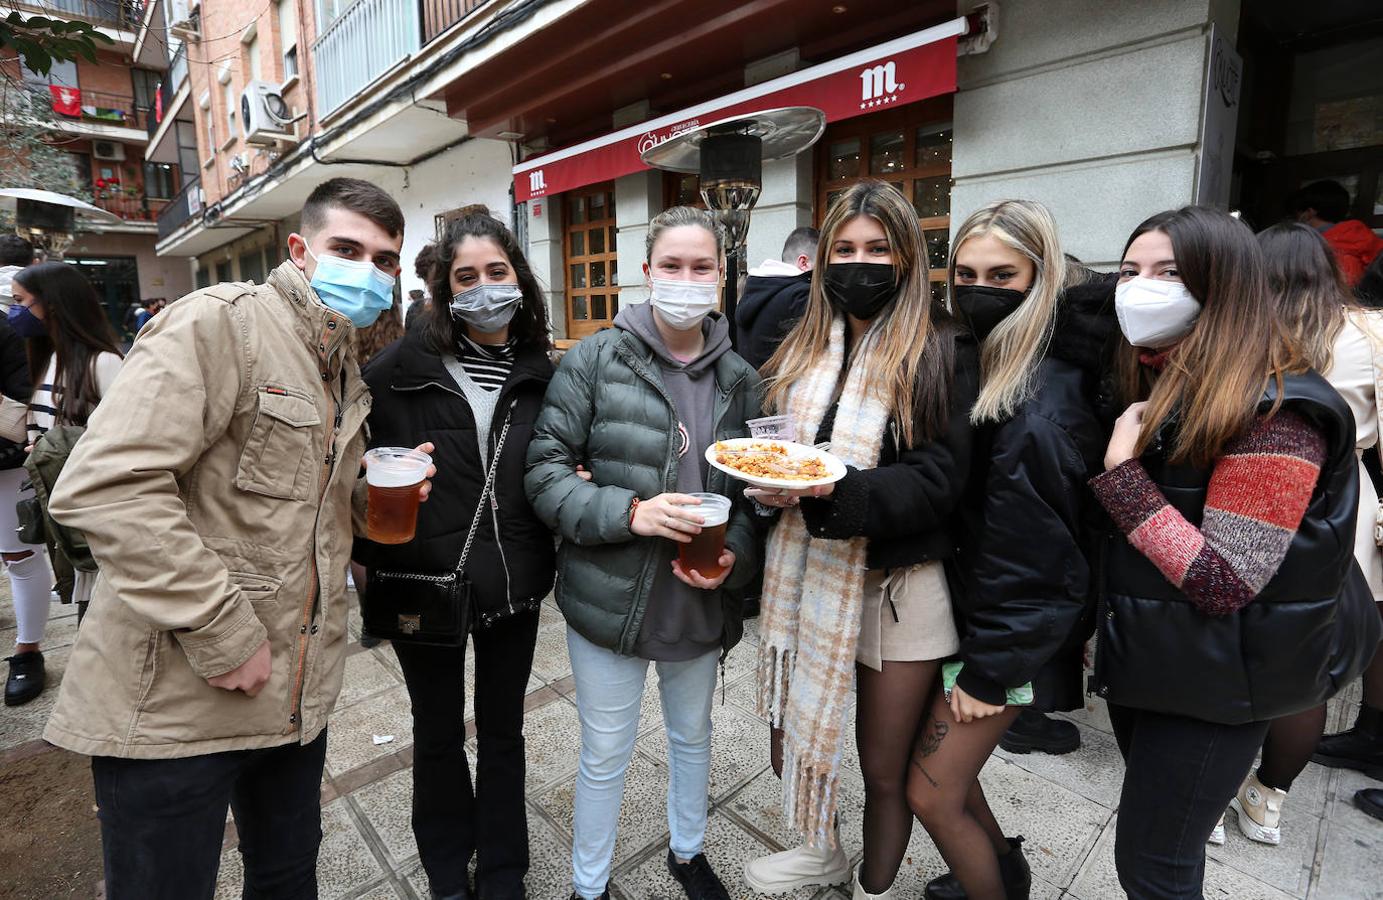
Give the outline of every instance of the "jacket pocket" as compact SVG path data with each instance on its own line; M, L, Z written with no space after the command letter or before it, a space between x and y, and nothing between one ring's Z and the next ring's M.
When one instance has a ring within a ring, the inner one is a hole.
M299 394L287 393L278 388L262 388L258 394L258 406L250 434L240 456L235 483L239 489L282 499L306 500L309 495L313 457L312 440L315 427L322 422L313 400Z
M253 573L234 571L230 571L229 576L231 581L240 589L242 594L253 603L275 600L283 583L278 579Z

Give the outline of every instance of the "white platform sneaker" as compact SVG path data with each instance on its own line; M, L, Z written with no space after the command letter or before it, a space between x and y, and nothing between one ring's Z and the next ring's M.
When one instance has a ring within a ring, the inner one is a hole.
M1224 820L1225 814L1222 814L1208 839L1209 844L1217 846L1223 846L1226 841L1226 836Z
M834 849L817 849L801 846L753 860L745 864L744 879L748 887L758 893L772 895L789 893L801 887L826 886L847 883L851 877L850 863L841 846L839 833L837 828Z
M1280 823L1282 805L1287 796L1286 792L1263 784L1256 778L1256 773L1251 773L1236 796L1229 803L1236 813L1239 828L1250 840L1271 845L1279 845L1281 840Z
M857 870L854 875L852 900L893 900L894 894L891 886L887 889L880 893L870 893L865 890L860 883Z

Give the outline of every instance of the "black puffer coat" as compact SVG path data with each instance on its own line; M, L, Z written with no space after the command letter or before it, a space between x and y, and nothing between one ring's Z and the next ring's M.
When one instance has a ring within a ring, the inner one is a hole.
M1364 670L1378 645L1381 626L1367 584L1353 556L1359 486L1354 420L1346 402L1320 375L1310 372L1285 378L1282 407L1300 415L1323 433L1328 450L1308 506L1278 571L1248 605L1230 615L1211 617L1201 611L1119 532L1107 534L1102 545L1097 643L1093 689L1110 703L1233 725L1279 718L1324 703ZM1195 525L1201 522L1212 468L1171 464L1166 456L1172 426L1166 425L1139 461L1170 504ZM1271 381L1258 411L1266 414L1278 392Z
M32 385L29 377L26 344L4 320L0 318L0 395L27 403L32 393ZM16 469L22 466L26 455L22 444L0 438L0 470Z
M972 337L947 317L936 325L955 343L953 377L948 393L949 413L944 433L911 447L903 445L900 429L891 421L884 437L878 466L865 470L850 468L828 498L802 498L800 506L806 528L813 537L831 539L868 538L866 566L870 569L901 568L952 557L956 545L953 527L971 463L973 430L969 423L969 413L977 396L979 377L978 351ZM819 425L817 442L829 441L835 414L834 406Z
M962 639L959 657L965 663L957 684L968 694L988 704L1003 705L1006 691L1032 681L1035 708L1046 711L1075 709L1082 705L1082 649L1089 634L1093 595L1090 563L1098 505L1085 483L1099 469L1108 438L1101 388L1118 332L1113 305L1114 276L1105 276L1069 289L1062 299L1053 338L1037 370L1033 396L1010 420L983 428L977 435L974 462L962 512L965 529L952 580Z
M735 320L738 331L737 352L756 369L760 369L776 350L787 334L805 312L809 296L812 275L809 271L794 275L750 275L746 280L743 294L737 306Z
M368 421L369 446L413 446L432 441L438 471L428 501L420 506L416 539L403 545L382 545L358 538L352 558L370 567L415 572L445 572L455 567L474 516L485 478L472 410L441 358L424 340L422 332L416 329L375 356L362 373L374 400ZM519 349L512 373L501 390L490 432L488 453L492 456L507 414L513 413L495 482L495 501L483 515L466 569L474 589L478 625L483 625L518 611L535 609L551 590L555 577L555 546L551 531L536 517L524 491L525 456L553 367L541 348Z

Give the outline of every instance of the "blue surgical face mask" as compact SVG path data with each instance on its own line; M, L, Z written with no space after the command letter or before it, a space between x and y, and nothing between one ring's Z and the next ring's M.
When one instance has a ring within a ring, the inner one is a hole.
M20 338L32 338L43 337L47 335L46 322L34 315L28 307L16 303L9 308L7 315L8 324Z
M395 277L383 272L370 262L344 259L336 256L318 257L305 245L306 253L317 263L310 284L325 305L350 319L355 327L364 328L373 324L381 313L392 308Z

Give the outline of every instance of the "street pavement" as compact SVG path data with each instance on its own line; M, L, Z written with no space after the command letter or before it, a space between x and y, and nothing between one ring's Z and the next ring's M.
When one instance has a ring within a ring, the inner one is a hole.
M412 754L409 700L395 656L387 646L366 650L358 645L359 617L353 612L343 691L331 721L322 799L324 837L318 864L322 900L427 900L429 893L409 823ZM1033 900L1121 898L1112 855L1122 765L1102 702L1091 698L1086 709L1067 716L1081 729L1082 748L1069 756L994 754L980 775L992 808L1008 833L1024 835L1034 877ZM1311 766L1299 779L1284 808L1283 843L1276 848L1253 843L1241 835L1229 813L1227 845L1209 850L1205 897L1250 900L1383 898L1383 824L1360 813L1350 802L1355 790L1375 783L1357 773ZM779 785L769 766L767 725L754 714L753 664L758 621L749 620L745 641L731 653L713 711L714 724L707 854L735 898L754 897L740 877L744 861L796 843L781 822ZM579 730L563 621L553 605L543 607L537 650L526 701L527 797L532 863L527 885L534 900L560 900L569 894L569 851ZM625 900L684 897L665 870L667 764L656 678L652 667L616 841L612 896ZM0 710L0 756L34 753L77 632L72 607L55 606L45 650L51 685L42 697L24 707ZM945 870L939 855L920 825L916 827L895 890L897 900L919 899L924 883ZM863 785L852 740L844 769L841 814L845 848L858 863ZM228 824L217 899L239 898L241 872L233 825ZM1331 732L1351 722L1360 691L1357 683L1331 704L1328 727ZM0 643L11 646L15 627L6 580L0 578ZM797 890L793 900L849 898L845 888ZM473 683L468 657L468 693Z

